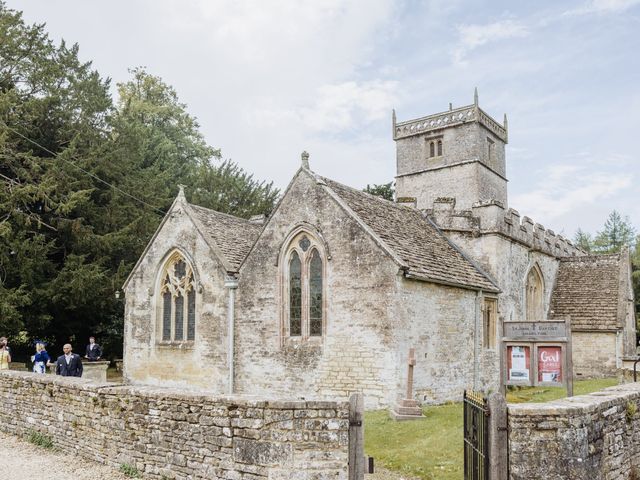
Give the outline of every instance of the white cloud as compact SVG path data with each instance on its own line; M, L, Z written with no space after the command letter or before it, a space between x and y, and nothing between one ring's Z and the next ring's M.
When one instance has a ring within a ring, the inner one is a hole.
M595 169L597 162L586 162L588 163L555 165L544 169L544 181L540 183L531 191L515 195L512 203L521 213L530 217L539 222L552 221L568 214L577 212L597 203L621 193L632 186L634 178L628 173L614 173L600 169Z
M253 111L253 124L269 124L274 125L285 120L294 120L305 126L308 130L318 133L339 133L351 129L357 125L363 126L390 115L393 105L397 98L396 91L398 83L394 81L373 80L361 83L352 81L335 84L324 85L318 88L315 95L313 104L290 110L285 110L274 108L266 108Z
M576 9L567 11L564 15L582 15L596 13L618 13L640 4L640 0L592 0L592 1Z
M454 54L454 61L459 64L464 62L466 55L475 49L488 43L511 38L524 37L529 35L529 29L526 25L511 19L507 19L488 24L480 25L462 25L458 26L459 42Z

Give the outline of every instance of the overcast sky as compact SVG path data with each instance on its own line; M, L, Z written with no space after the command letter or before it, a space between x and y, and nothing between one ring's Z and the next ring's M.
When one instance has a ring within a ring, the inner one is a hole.
M312 170L355 187L391 181L395 174L395 146L391 136L391 109L395 108L400 121L446 110L450 101L455 107L472 103L474 86L479 88L480 106L498 120L508 113L510 142L506 149L510 207L571 238L578 226L592 233L599 229L610 211L616 208L640 229L640 194L637 187L640 174L640 0L590 0L533 2L453 0L400 1L388 0L257 0L253 1L191 0L7 0L8 7L23 10L26 22L46 23L51 37L79 43L82 60L93 60L96 69L115 83L128 80L130 67L143 66L172 85L198 121L208 142L258 177L285 187L300 163L300 151L309 150Z

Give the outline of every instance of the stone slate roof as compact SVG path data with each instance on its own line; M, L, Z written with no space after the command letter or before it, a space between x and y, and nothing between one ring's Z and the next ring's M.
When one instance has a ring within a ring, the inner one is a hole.
M571 316L572 330L614 330L620 328L618 317L619 283L621 264L620 254L587 256L567 257L561 259L554 289L552 294L549 317L561 319Z
M247 220L199 206L191 204L188 205L196 218L205 230L203 234L207 235L216 245L232 268L237 272L240 265L247 255L258 237L262 228L262 224L256 224L252 223Z
M397 204L343 185L327 178L318 177L345 203L406 266L408 275L424 280L493 292L500 291L486 275L447 240L445 236L416 209Z

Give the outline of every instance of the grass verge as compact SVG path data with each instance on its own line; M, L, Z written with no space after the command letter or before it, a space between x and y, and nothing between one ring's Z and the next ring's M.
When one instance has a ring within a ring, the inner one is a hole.
M375 458L376 463L399 473L427 480L459 480L463 475L463 427L462 402L423 408L425 419L402 422L396 422L390 418L387 410L365 412L365 453ZM507 401L511 403L536 402L544 402L566 397L566 390L558 387L525 387L508 391ZM618 380L614 378L581 380L574 382L574 394L578 395L596 391L618 384Z

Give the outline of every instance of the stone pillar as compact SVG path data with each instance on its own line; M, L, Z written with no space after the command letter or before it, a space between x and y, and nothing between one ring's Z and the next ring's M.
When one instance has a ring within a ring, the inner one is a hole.
M492 480L508 480L508 438L507 405L504 397L499 393L494 393L488 396L489 418L489 478Z
M83 363L83 373L82 378L97 382L107 382L107 370L110 363L109 361L96 361L90 362L85 360Z

